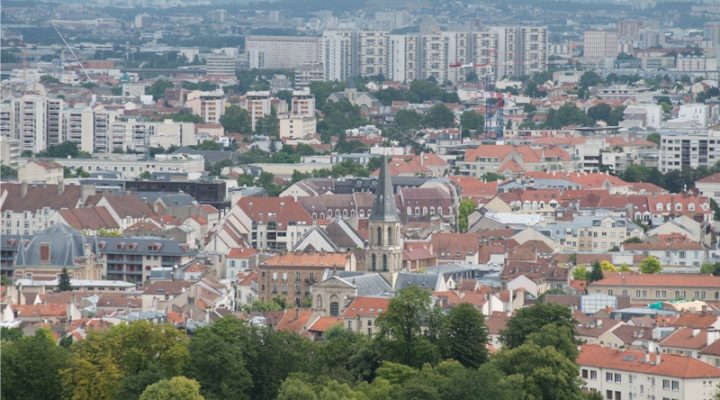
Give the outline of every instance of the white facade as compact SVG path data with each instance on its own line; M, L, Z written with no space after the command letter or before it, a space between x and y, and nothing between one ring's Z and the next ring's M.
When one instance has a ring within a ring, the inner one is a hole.
M260 118L270 114L272 110L270 92L268 91L250 91L246 94L244 107L248 112L250 116L252 130L255 131L257 122Z
M248 58L250 68L257 69L284 69L295 68L305 64L320 62L321 54L321 37L266 36L247 36L245 46Z
M659 170L664 173L673 170L680 170L685 167L697 168L701 166L708 167L714 166L720 159L720 130L699 130L693 133L671 132L661 134L661 139L659 155Z
M69 141L77 144L80 150L90 153L94 152L94 113L90 107L81 108L65 109L62 113L62 133L63 141Z
M280 139L288 139L292 138L297 139L301 139L316 133L316 118L307 116L296 116L292 114L282 114L279 118L279 133Z
M204 170L204 158L200 156L175 155L168 155L167 159L142 160L136 156L120 155L115 155L102 158L76 159L64 158L52 159L65 167L73 169L81 168L85 171L89 172L102 171L112 171L121 173L124 178L129 179L137 178L141 174L146 171L150 173L157 172L183 172L199 176Z
M347 31L324 31L322 39L322 61L324 68L324 77L326 81L344 81L353 76L357 75L357 32Z
M584 32L584 57L592 59L612 58L616 58L619 53L619 45L617 32L613 31L603 31L593 30Z

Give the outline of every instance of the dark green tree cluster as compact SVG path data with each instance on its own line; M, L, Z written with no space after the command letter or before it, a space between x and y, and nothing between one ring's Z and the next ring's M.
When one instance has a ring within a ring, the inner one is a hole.
M230 105L225 110L224 114L221 116L219 121L227 133L240 133L247 134L251 132L251 120L248 112L237 105Z
M0 180L4 181L17 179L18 173L17 169L11 167L3 164L4 165L0 165Z
M486 347L488 335L482 314L470 304L459 305L447 311L432 305L429 291L415 286L399 292L378 320L379 333L373 337L353 333L340 326L330 329L322 342L313 342L298 335L254 326L233 317L222 318L207 327L198 329L191 337L171 326L140 322L116 326L104 332L89 332L85 340L59 347L45 330L27 338L2 331L2 397L9 399L189 399L448 399L587 399L580 389L572 318L568 309L557 305L539 304L521 310L512 318L503 334L504 349L490 357Z
M329 143L332 136L337 137L345 132L345 130L360 127L370 122L361 115L360 108L351 104L346 98L336 102L326 102L324 109L325 117L317 124L317 131L321 134L322 142Z
M437 101L447 103L451 103L460 102L456 92L449 92L438 86L437 83L429 80L414 80L408 89L398 89L392 88L384 89L374 93L375 97L384 105L389 106L394 101L406 101L412 103L421 103L427 101Z
M710 168L703 167L695 168L684 168L681 170L672 170L664 174L655 168L638 165L629 165L624 172L620 174L620 178L628 182L647 182L652 183L665 189L672 193L679 193L685 190L694 189L696 181L712 174L720 172L720 165L716 165Z
M154 81L151 85L145 88L145 93L148 95L152 95L155 101L165 97L165 91L174 87L173 83L168 80L159 79Z
M50 146L45 150L40 152L35 155L39 158L47 157L45 158L65 158L69 157L76 158L89 158L92 156L87 152L79 150L77 143L66 141L56 145Z

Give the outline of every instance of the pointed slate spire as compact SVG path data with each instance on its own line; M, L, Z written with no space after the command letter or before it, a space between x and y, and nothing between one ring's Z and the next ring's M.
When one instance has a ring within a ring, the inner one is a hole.
M395 222L400 220L397 214L396 206L391 177L388 166L388 160L383 156L383 162L380 171L373 206L372 213L370 217L370 221L378 221Z

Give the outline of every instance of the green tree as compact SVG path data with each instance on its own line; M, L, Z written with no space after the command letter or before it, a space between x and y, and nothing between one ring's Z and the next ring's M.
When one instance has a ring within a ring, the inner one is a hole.
M441 342L443 345L443 354L445 358L455 359L467 368L476 368L487 361L488 357L488 352L486 346L488 339L488 334L483 315L472 305L467 303L463 303L451 309L447 316L447 320L441 335Z
M68 274L67 268L63 268L61 273L59 276L58 286L58 290L62 292L67 291L72 291L72 287L71 285L69 273Z
M720 276L720 262L717 262L713 264L707 263L702 264L700 271L700 273L705 274L711 274L715 276Z
M601 262L595 262L593 263L592 268L588 276L588 281L590 282L594 282L600 280L604 278L603 273L602 267L600 263Z
M263 135L273 137L279 137L279 122L275 108L272 108L271 113L257 120L256 125L255 134L259 135Z
M0 165L0 179L5 181L10 180L17 179L17 169L4 165Z
M239 132L245 134L251 133L251 122L250 117L247 111L236 105L229 105L225 110L219 121L223 126L227 133L235 133Z
M61 371L68 366L68 354L65 349L55 344L50 332L44 329L39 329L34 335L21 338L10 342L4 336L0 346L0 368L2 372L0 376L0 396L4 399L62 399L63 389Z
M37 157L67 158L69 157L76 158L89 158L90 154L86 152L80 151L77 144L69 141L64 142L53 146L48 147L48 149L37 154Z
M661 272L662 267L658 259L653 256L648 256L640 263L639 267L639 271L644 274L656 274Z
M506 179L504 175L493 172L487 172L482 175L482 180L486 181L487 182L504 181Z
M0 340L4 341L8 341L12 342L20 339L24 337L23 331L19 328L12 328L2 327L0 330Z
M612 108L611 106L605 103L601 103L589 108L587 111L587 115L591 118L596 122L601 120L607 122L609 121Z
M476 208L475 204L472 200L468 199L461 199L458 209L458 229L461 233L467 231L468 227L468 216L474 212Z
M145 93L153 96L153 100L157 101L164 97L166 90L174 87L174 85L171 81L167 80L159 79L154 82L149 86L145 88Z
M574 332L574 321L570 309L557 304L538 303L528 307L520 309L508 322L505 330L502 331L500 340L509 348L515 348L520 347L531 333L539 331L544 325L551 324L555 324L559 327L567 327L572 332Z
M540 347L551 346L571 360L576 360L579 354L578 348L578 344L573 335L573 330L565 326L552 323L542 326L539 331L533 332L527 336L527 341L534 343Z
M430 108L430 109L424 117L423 120L423 125L427 127L434 128L447 128L455 126L455 118L453 113L448 107L441 103L442 104L437 104Z
M200 386L197 381L181 376L177 376L170 379L164 379L148 386L140 395L139 400L204 400L204 398L200 393Z
M579 265L581 266L578 266L573 270L572 275L574 280L578 280L587 281L589 277L588 271L586 267L583 265Z
M242 338L247 336L245 332L247 328L243 322L234 318L223 318L212 325L198 330L191 340L188 347L190 358L186 371L188 377L196 379L201 384L201 392L208 400L219 399L249 399L252 388L252 378L246 367L246 344L242 342Z
M659 133L655 132L654 132L647 135L646 139L651 142L654 143L659 146L661 138Z
M579 82L579 86L586 90L597 85L602 82L601 78L598 74L593 71L586 71L581 77Z
M318 396L315 392L313 386L300 377L296 376L291 376L283 382L279 393L278 400L319 400Z
M124 324L116 325L105 333L90 332L85 340L73 345L73 349L70 367L64 371L65 386L71 389L70 397L77 399L112 399L116 398L137 399L147 386L162 379L168 379L174 376L180 375L188 359L187 336L170 325L165 324L159 325L146 321L137 321L128 325Z
M44 75L40 77L40 83L45 86L52 86L59 85L61 84L60 80L49 75Z
M395 361L410 366L418 367L427 362L437 361L439 355L437 349L429 340L423 330L429 318L431 302L430 292L415 286L411 286L400 291L391 301L387 311L383 312L377 320L377 324L380 328L379 337L383 350L390 361Z
M329 143L332 136L337 137L348 129L356 128L360 126L367 125L368 121L362 116L360 108L351 104L346 98L336 102L327 102L324 108L325 116L317 125L317 129L324 143Z
M152 176L150 172L148 171L144 171L137 176L141 179L151 179Z
M473 131L477 134L482 133L484 129L484 117L481 113L474 111L469 110L462 113L460 119L460 125L462 129L462 135L466 137L470 136L470 132Z
M515 348L503 349L491 362L507 376L515 377L525 393L527 399L550 400L581 400L583 396L580 386L580 381L578 367L573 360L571 360L551 346L540 347L532 341Z
M416 111L412 110L408 110L402 109L397 112L395 118L395 122L398 128L403 132L413 131L418 129L421 125L422 121L422 116Z

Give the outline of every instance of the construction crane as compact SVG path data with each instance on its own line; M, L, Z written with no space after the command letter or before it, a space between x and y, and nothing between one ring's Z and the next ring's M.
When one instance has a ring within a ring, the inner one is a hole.
M57 27L52 21L51 24L56 32L59 36L66 47L70 52L80 67L84 74L86 78L89 82L94 83L94 82L90 77L87 71L80 60L77 55L72 48L68 43Z

